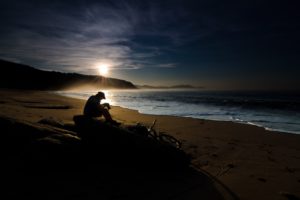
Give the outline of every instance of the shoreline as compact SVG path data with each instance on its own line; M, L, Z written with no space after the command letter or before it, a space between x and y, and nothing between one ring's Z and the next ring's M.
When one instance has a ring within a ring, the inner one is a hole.
M186 118L190 118L204 120L218 121L225 122L232 122L240 124L251 125L264 128L267 131L279 132L283 133L296 134L300 134L300 131L298 131L294 129L290 129L286 127L286 124L283 128L277 127L272 127L272 125L264 124L260 124L259 122L255 122L239 119L232 116L227 119L217 119L213 117L209 117L197 116L196 117L192 116L184 116L176 115L176 113L172 114L173 113L168 114L158 113L152 113L148 109L144 110L144 112L137 108L133 108L128 105L117 105L123 108L124 108L138 111L140 114L144 114L158 116L162 115L179 117ZM53 93L61 96L73 98L81 100L85 100L87 98L83 95L81 95L76 92L75 94L73 93L66 92L62 91L54 91L56 92L51 92ZM267 123L272 123L271 121ZM110 102L109 102L109 103L113 104ZM227 116L222 116L225 117Z
M191 119L202 120L216 122L222 122L227 123L225 122L230 122L238 124L248 125L253 126L260 128L262 128L266 131L275 132L273 133L290 134L294 134L299 135L300 133L296 132L292 132L280 129L274 129L267 127L265 127L262 125L257 124L250 122L237 121L231 120L223 120L211 119L199 118L187 116L168 115L159 114L155 114L143 113L138 110L130 108L119 106L111 106L114 107L119 107L122 109L127 109L131 110L136 111L140 114L143 115L162 116L171 117L175 117Z
M288 200L281 193L289 193L298 197L300 196L300 150L299 146L300 142L300 135L296 134L288 134L284 132L273 131L269 131L257 126L224 121L218 121L172 116L142 114L135 110L115 106L110 110L114 119L126 124L135 124L139 122L146 125L150 125L157 118L157 127L158 131L165 132L177 138L184 143L182 147L184 151L192 156L192 165L199 170L207 172L223 184L241 199L275 199ZM1 99L0 106L1 115L35 123L42 119L52 117L60 120L66 123L73 123L73 115L82 114L84 100L77 99L63 96L49 92L33 91L0 90Z
M266 131L275 132L273 133L288 134L294 134L299 135L300 133L285 131L287 130L275 129L269 128L262 125L257 124L250 122L237 121L231 120L226 121L226 120L208 119L203 118L199 118L187 116L167 115L161 114L155 114L143 113L138 110L126 107L118 106L111 106L114 107L119 107L122 109L126 109L130 110L135 111L142 115L160 116L172 117L185 118L189 119L202 120L216 122L222 122L227 123L225 122L230 122L238 124L248 125L253 126L260 128L262 128Z

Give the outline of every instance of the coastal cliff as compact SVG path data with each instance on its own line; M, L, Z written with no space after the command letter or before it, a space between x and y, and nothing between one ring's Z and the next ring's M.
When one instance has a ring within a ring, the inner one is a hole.
M0 76L0 88L19 89L44 90L60 90L72 88L79 86L86 86L91 87L95 89L107 89L111 88L128 89L134 89L136 88L131 82L123 80L112 78L108 78L101 76L90 75L86 75L75 73L65 73L53 71L46 71L37 69L26 65L0 60L1 73Z

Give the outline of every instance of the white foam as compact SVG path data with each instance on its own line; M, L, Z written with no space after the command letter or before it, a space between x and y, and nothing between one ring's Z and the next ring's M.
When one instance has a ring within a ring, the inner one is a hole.
M107 100L110 104L132 109L137 110L141 113L159 115L168 115L184 117L188 117L221 121L232 121L234 122L248 124L264 128L268 130L292 133L300 133L300 118L299 114L287 114L283 111L277 112L271 112L265 109L242 109L239 107L227 106L217 104L217 101L224 101L218 95L216 99L213 95L211 98L215 98L213 104L203 103L201 97L197 96L197 93L190 93L182 91L178 91L177 93L168 91L149 91L137 90L133 91L113 90L105 91ZM90 95L95 94L95 91L86 91L84 92L55 92L58 94L75 98L83 99L87 99Z

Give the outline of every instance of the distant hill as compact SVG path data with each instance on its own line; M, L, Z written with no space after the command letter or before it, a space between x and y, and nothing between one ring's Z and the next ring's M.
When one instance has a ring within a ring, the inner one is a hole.
M61 90L73 88L82 86L91 87L96 89L105 88L135 89L136 87L130 82L123 80L111 78L106 78L101 76L85 75L74 73L66 73L51 71L45 71L34 68L26 65L0 60L0 88L20 89L47 90Z
M138 88L143 89L202 89L202 87L197 87L190 85L182 85L166 86L155 86L147 85L143 85L141 86L137 86Z

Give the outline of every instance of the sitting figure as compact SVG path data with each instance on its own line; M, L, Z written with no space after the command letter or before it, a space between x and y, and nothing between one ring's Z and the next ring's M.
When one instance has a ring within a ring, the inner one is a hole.
M105 99L105 95L103 92L99 92L95 95L90 96L85 105L84 110L84 115L90 117L100 117L103 115L107 122L113 125L120 125L120 123L112 119L112 118L109 112L110 106L108 103L100 104L101 100L104 99Z

